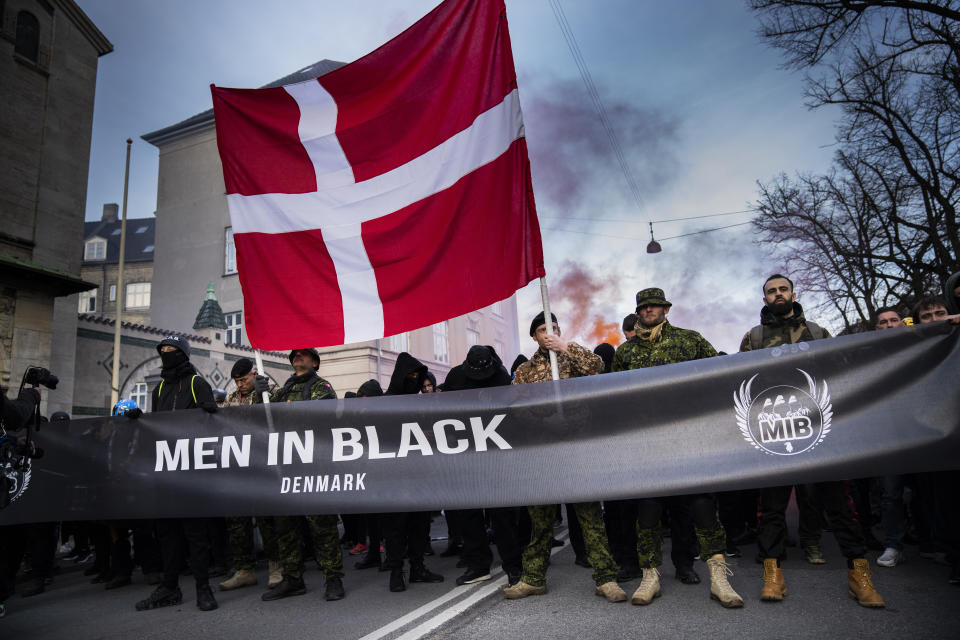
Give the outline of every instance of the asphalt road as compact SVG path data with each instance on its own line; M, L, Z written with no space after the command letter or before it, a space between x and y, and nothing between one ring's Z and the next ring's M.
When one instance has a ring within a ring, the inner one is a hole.
M705 581L699 585L684 585L673 578L672 567L664 567L663 596L647 607L608 603L594 595L589 570L573 565L573 553L567 545L556 552L548 576L548 595L506 602L499 593L505 578L466 587L455 587L455 559L427 558L427 565L447 578L441 585L413 584L404 593L389 593L386 573L353 570L353 558L345 555L347 599L337 602L324 602L322 577L313 565L304 575L309 589L307 595L264 604L260 599L263 586L216 594L221 608L204 614L195 608L191 578L182 578L185 600L181 606L143 612L134 611L134 603L151 592L137 572L133 585L112 591L90 584L79 569L62 560L63 570L44 594L29 598L13 597L7 601L7 616L0 620L0 639L23 639L234 638L361 638L365 640L506 638L739 638L748 637L779 638L960 638L960 588L946 584L949 568L918 557L916 547L908 547L908 563L893 569L877 568L870 554L876 586L889 605L882 611L861 608L847 596L845 566L831 534L825 534L823 546L828 563L816 566L805 563L797 549L790 549L784 568L790 594L783 603L760 603L761 567L749 556L731 561L734 574L730 581L747 602L742 610L725 610L709 599L708 571L701 562L696 567ZM442 519L436 519L433 536L446 533ZM630 595L638 580L621 585ZM267 571L261 567L258 576L264 585ZM438 552L446 543L434 542Z

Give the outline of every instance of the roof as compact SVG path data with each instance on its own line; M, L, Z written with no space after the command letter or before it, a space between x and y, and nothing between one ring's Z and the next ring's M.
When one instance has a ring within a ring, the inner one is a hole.
M196 132L214 127L214 116L212 108L170 126L142 135L142 139L156 146ZM259 88L268 88L279 87L316 78L345 65L347 63L323 59L286 76L265 85Z
M124 260L126 264L137 262L153 262L154 256L156 217L149 218L127 219L125 256ZM107 241L106 260L83 260L83 266L106 264L118 264L121 232L121 221L109 222L100 220L84 222L84 242L95 236L103 238Z
M215 295L215 288L213 283L209 283L206 296L193 325L193 330L198 330L208 328L223 329L227 329L227 327L224 315Z
M63 296L88 290L95 289L97 285L83 280L75 275L15 256L0 252L0 267L4 272L28 282L34 287L45 287L52 291L54 296Z

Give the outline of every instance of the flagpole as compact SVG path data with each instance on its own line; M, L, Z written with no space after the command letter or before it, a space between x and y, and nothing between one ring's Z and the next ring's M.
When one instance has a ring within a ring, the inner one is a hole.
M264 367L262 359L261 352L259 349L255 349L255 356L257 371L257 375L265 375L264 371ZM265 390L262 394L262 400L264 404L270 404L269 395Z
M545 322L549 332L553 330L553 325L549 303L547 284L545 276L540 277L541 294L543 305ZM556 351L548 350L550 360L552 377L553 380L560 380Z
M116 297L115 322L111 381L111 414L119 399L119 379L122 309L124 297L123 286L123 276L125 253L125 242L128 195L129 170L132 141L129 137L126 141L126 154L122 209L120 244L118 262L118 271L116 288L117 292Z

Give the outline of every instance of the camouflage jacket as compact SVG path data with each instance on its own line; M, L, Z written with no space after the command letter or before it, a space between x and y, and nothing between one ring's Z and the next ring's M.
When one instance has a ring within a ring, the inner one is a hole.
M615 353L612 365L613 372L670 364L716 356L717 352L713 346L696 331L675 327L665 321L659 338L654 343L635 336L620 346Z
M313 400L330 399L336 399L337 395L328 381L314 373L301 379L297 376L291 376L283 386L272 393L270 399L271 403L297 401L305 399ZM309 398L302 398L304 388L311 383Z
M602 358L574 342L568 342L568 349L566 353L557 352L559 374L561 379L600 374L604 367ZM546 351L541 348L529 360L518 367L512 384L530 383L553 380L549 356Z
M788 344L810 341L815 339L811 331L800 304L795 302L792 316L788 318L773 315L765 306L761 311L761 326L762 331L761 348L768 348ZM740 347L740 352L754 350L751 338L751 330L744 335ZM821 329L823 338L832 337L825 329Z
M248 395L244 396L241 394L239 389L235 389L226 399L223 405L224 407L239 406L243 406L257 403L255 391L251 391Z

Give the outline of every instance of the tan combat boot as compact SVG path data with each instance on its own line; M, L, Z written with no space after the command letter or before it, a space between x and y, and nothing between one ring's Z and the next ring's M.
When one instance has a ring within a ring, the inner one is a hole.
M281 583L283 579L282 568L278 561L270 560L268 564L269 568L268 589L273 589Z
M626 601L627 597L622 588L614 581L610 581L596 587L595 592L596 595L605 597L607 601L613 603Z
M651 603L653 599L661 595L659 572L657 568L643 568L641 584L631 598L631 603L635 605L647 605Z
M257 584L257 579L255 574L252 570L240 569L235 572L229 579L219 583L220 590L227 591L243 587Z
M774 558L765 558L763 565L763 586L760 597L764 601L782 601L787 594L787 589L785 583L785 579L780 567L777 566L777 560Z
M505 588L502 593L506 599L520 599L534 595L543 595L547 593L547 586L533 586L521 580L512 586Z
M706 560L710 571L711 587L711 598L717 600L724 608L738 608L743 607L743 600L734 590L727 580L727 575L732 576L733 572L729 568L725 561L723 554L717 554Z
M875 589L872 583L871 576L867 560L862 558L853 559L853 569L848 570L848 581L849 593L852 598L856 599L861 606L873 608L881 608L885 607L884 601L880 595Z

